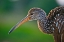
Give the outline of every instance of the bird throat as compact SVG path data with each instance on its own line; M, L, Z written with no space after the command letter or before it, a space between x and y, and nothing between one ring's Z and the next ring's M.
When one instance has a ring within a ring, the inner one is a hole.
M42 18L44 17L40 18L42 19L37 20L39 30L42 32L47 33L48 32L47 29L47 23L48 25L47 19L48 21L47 17Z

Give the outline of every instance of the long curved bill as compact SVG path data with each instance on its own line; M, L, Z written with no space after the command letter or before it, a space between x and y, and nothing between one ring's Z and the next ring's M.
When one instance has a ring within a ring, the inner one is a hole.
M14 26L11 28L8 34L9 34L16 29L21 25L26 22L30 20L29 16L27 16L19 22Z

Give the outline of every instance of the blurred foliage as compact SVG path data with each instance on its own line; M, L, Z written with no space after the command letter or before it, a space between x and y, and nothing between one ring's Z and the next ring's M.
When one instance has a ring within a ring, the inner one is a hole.
M37 7L41 8L46 11L47 15L50 11L50 10L58 6L56 2L54 1L56 0L0 0L0 42L54 42L53 36L48 34L42 33L40 32L37 26L36 21L28 22L19 27L18 29L13 32L9 35L8 36L8 32L11 28L13 26L19 21L27 15L29 9L35 7Z

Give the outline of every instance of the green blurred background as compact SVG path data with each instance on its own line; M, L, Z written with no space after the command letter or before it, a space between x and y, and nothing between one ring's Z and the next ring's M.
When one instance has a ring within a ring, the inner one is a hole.
M33 7L38 7L44 9L46 12L48 14L50 10L58 6L55 0L0 0L0 42L54 42L53 36L51 35L50 35L40 32L39 28L38 30L37 22L35 21L25 23L13 32L9 35L8 32L11 28L13 26L19 21L27 15L29 9Z

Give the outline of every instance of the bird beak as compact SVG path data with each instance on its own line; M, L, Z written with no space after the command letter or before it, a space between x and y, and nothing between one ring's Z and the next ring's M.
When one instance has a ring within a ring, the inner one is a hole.
M30 20L29 16L27 16L19 22L14 26L11 28L8 34L9 34L16 29L21 25L26 22Z

